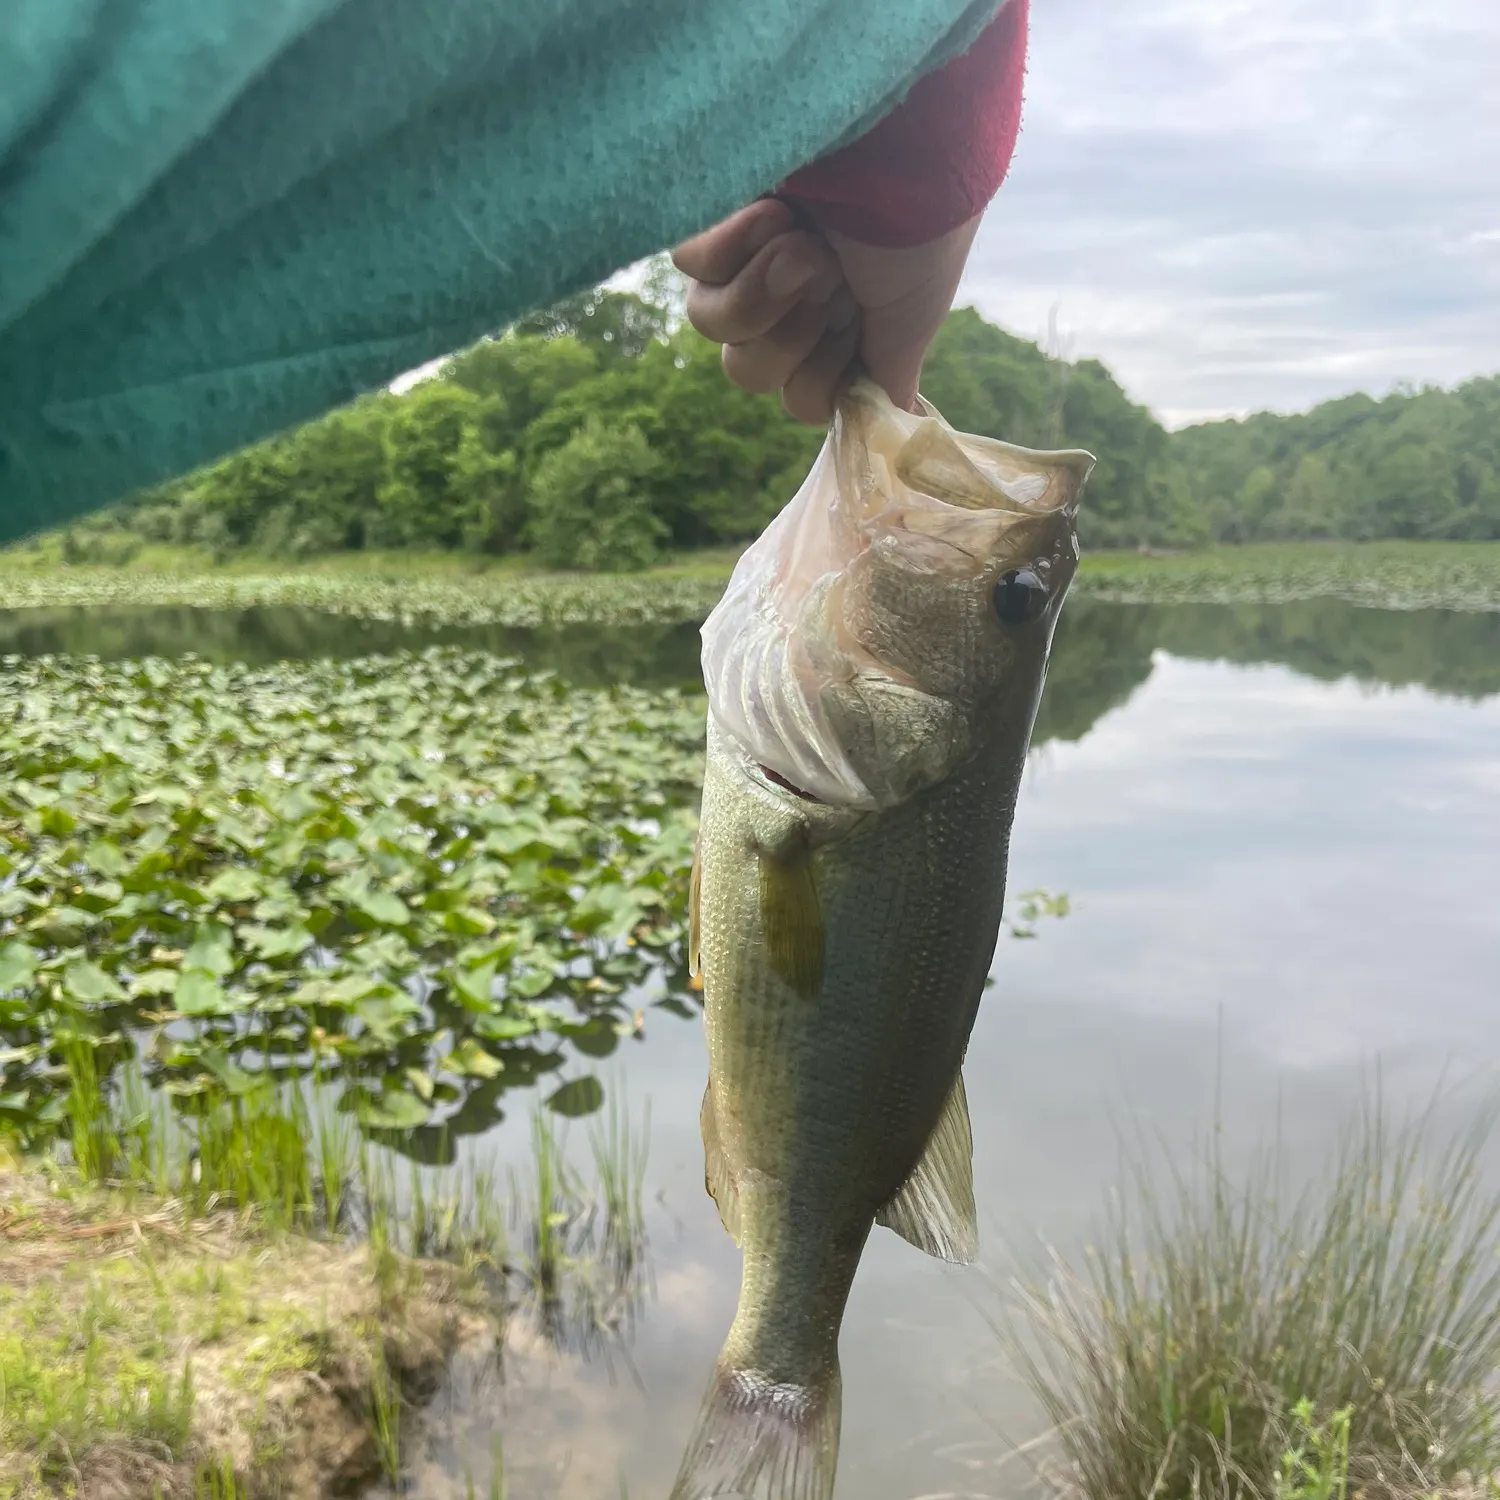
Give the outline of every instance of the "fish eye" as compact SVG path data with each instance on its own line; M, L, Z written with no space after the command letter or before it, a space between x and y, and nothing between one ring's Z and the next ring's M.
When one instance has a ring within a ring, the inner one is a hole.
M1001 622L1008 625L1021 625L1037 618L1046 606L1048 596L1047 589L1039 575L1032 567L1007 571L995 583L993 591L993 604L996 615Z

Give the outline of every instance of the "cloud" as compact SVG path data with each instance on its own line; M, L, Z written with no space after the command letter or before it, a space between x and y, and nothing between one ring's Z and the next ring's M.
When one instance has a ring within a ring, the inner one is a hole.
M1072 355L1103 358L1131 393L1173 424L1256 409L1299 409L1358 388L1382 395L1399 382L1450 384L1500 367L1500 5L1484 0L1171 0L1037 0L1025 124L1012 175L981 231L961 298L1024 335L1044 338L1053 306Z

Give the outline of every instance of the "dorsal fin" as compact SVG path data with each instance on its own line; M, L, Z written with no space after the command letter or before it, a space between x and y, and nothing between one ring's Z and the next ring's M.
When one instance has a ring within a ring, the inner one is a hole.
M972 1170L972 1135L963 1077L960 1071L922 1156L907 1181L879 1213L876 1222L890 1228L925 1253L950 1262L966 1264L974 1260L979 1250Z

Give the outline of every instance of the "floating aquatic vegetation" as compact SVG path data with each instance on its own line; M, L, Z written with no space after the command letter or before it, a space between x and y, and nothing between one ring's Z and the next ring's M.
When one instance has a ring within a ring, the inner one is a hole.
M457 576L373 570L367 573L306 570L261 574L224 571L152 572L132 567L27 568L16 553L0 555L0 607L15 609L78 606L184 606L231 611L263 606L297 607L366 620L445 626L537 627L587 623L667 625L702 621L718 600L729 577L733 558L717 552L695 567L630 576L501 572ZM1378 542L1225 547L1168 556L1086 553L1073 587L1075 595L1129 603L1281 603L1320 597L1380 608L1500 610L1500 543Z
M668 691L570 689L494 656L438 648L424 653L254 669L181 660L4 659L0 690L0 1129L33 1144L68 1128L70 1081L106 1090L122 1061L138 1055L147 1081L191 1112L198 1097L230 1098L319 1069L340 1076L339 1105L372 1134L429 1163L451 1159L454 1139L493 1124L505 1089L560 1071L571 1055L602 1058L643 1027L644 984L656 1003L687 1011L684 920L702 730L702 700ZM603 1096L586 1073L547 1092L557 1113L588 1113Z
M580 623L665 624L702 620L718 599L729 571L720 576L521 575L509 574L463 578L344 573L293 572L263 575L212 572L164 573L104 568L0 572L0 606L9 609L68 606L190 606L223 611L262 606L294 606L371 620L444 625L534 627Z
M1333 599L1378 609L1439 608L1476 611L1500 611L1500 543L1374 543L1366 544L1316 544L1223 548L1171 557L1144 557L1128 554L1086 556L1074 588L1082 596L1124 603L1285 603L1316 598Z

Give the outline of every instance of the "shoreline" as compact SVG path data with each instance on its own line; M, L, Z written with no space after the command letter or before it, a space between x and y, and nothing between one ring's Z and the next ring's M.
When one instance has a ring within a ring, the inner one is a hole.
M483 558L420 554L349 554L300 562L238 556L217 566L205 555L156 548L121 565L60 563L41 553L13 549L0 555L0 610L100 605L191 606L224 609L289 606L376 620L420 620L449 625L695 624L713 607L732 569L735 553L721 550L689 556L639 573L561 573L519 568L508 558L490 567ZM1116 603L1280 603L1327 597L1370 608L1500 611L1500 543L1375 542L1260 545L1169 554L1085 553L1072 595Z

